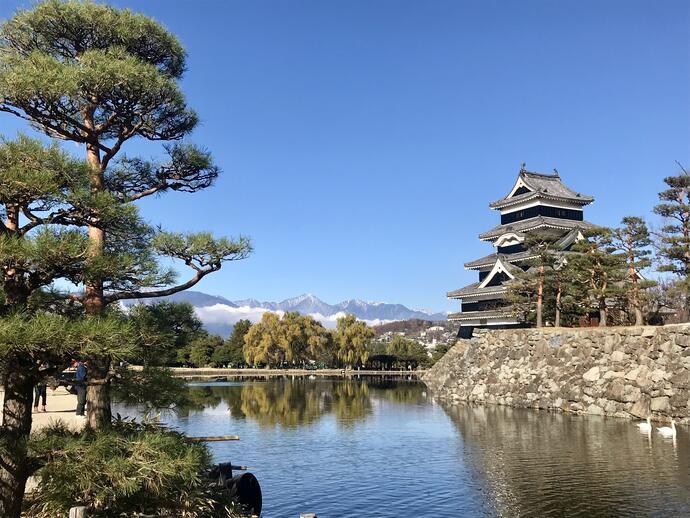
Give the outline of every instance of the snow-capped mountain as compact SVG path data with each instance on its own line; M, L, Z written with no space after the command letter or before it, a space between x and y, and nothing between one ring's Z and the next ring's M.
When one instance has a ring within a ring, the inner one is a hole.
M334 311L335 306L330 305L322 301L317 297L311 294L304 294L297 297L287 299L275 305L279 310L286 311L295 311L304 314L320 314L326 316L336 313L338 310ZM272 305L268 304L267 309Z
M173 302L186 302L195 307L206 307L219 304L226 305L230 307L238 307L235 303L223 297L210 295L196 291L188 290L165 297L159 298L146 298L135 300L128 300L124 301L125 306L129 306L137 304L152 304L162 300Z
M201 292L188 290L162 299L178 302L187 302L193 305L198 316L210 331L226 335L231 331L233 325L240 319L248 319L255 322L261 319L262 314L267 311L284 312L293 311L312 316L328 327L334 327L337 319L346 314L353 314L359 319L366 321L373 326L393 321L413 319L432 320L445 320L448 314L409 309L404 305L379 302L370 302L352 299L335 304L328 304L312 294L305 294L278 302L261 302L255 299L247 299L231 301L223 297L209 295ZM161 299L141 299L140 303L149 304Z
M237 300L232 303L239 307L257 307L272 311L294 311L304 314L317 314L325 316L330 316L340 313L354 314L358 318L365 320L404 320L415 318L430 320L442 320L446 318L446 314L412 310L403 305L378 302L369 302L357 299L353 299L334 304L328 304L312 294L308 293L296 297L287 299L280 302L260 302L254 299Z

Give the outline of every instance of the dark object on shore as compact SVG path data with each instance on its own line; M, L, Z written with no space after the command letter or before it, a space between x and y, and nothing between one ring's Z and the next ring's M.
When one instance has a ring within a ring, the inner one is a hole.
M258 481L254 475L250 473L246 473L239 475L233 477L233 469L243 468L239 466L234 466L230 463L220 463L208 472L208 478L214 483L221 487L226 488L229 492L229 496L239 504L247 511L253 515L260 516L262 508L262 492Z

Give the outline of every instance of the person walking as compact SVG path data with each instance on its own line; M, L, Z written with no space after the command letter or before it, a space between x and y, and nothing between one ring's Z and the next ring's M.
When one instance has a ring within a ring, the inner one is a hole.
M76 416L84 416L84 413L86 401L86 383L88 375L88 370L85 362L80 360L76 362L75 386L77 393L77 399Z

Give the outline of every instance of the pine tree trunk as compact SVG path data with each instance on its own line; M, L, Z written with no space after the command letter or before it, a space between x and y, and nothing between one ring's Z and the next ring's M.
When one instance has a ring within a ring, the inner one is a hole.
M93 429L101 429L108 428L112 423L112 415L110 393L108 384L105 383L101 384L88 384L87 389L86 398L88 407L86 424Z
M543 301L543 267L540 267L540 274L539 279L537 299L536 310L536 327L540 329L543 325L542 313Z
M602 327L606 327L607 325L607 313L608 313L605 301L604 299L600 299L599 306L599 313L600 317L599 326Z
M629 270L629 274L632 285L632 302L633 309L635 316L635 325L639 326L643 325L643 315L640 307L639 292L639 288L638 284L637 273L634 266L634 258L630 258L629 261L630 265Z
M27 447L27 441L31 431L32 417L33 388L36 380L33 362L28 355L13 353L4 358L6 373L4 383L4 398L2 410L3 423L0 429L0 516L8 518L20 518L27 479L29 475ZM17 309L25 305L28 293L22 279L22 273L9 268L4 273L4 282L3 291L5 308ZM8 206L5 227L12 231L18 228L18 212L15 207Z
M21 513L27 479L30 474L27 459L27 441L31 430L33 389L35 378L32 365L30 359L15 356L8 359L13 368L8 370L4 384L5 396L3 407L3 424L0 435L0 439L3 443L0 447L0 516L7 518L19 518Z
M561 301L562 291L560 287L558 288L556 295L555 320L554 324L556 328L557 327L560 327L561 323Z
M635 325L638 326L642 326L644 323L643 314L640 308L639 307L635 307Z
M110 427L112 415L110 405L110 388L107 376L109 369L109 358L93 358L89 366L87 392L86 398L87 406L87 424L96 430ZM87 142L86 149L87 161L91 169L90 184L93 193L105 191L104 178L104 173L97 141ZM90 315L100 315L105 308L104 292L102 279L94 279L86 285L84 302L86 313ZM103 256L105 248L105 232L99 225L93 225L88 228L90 258L95 259ZM84 111L84 126L89 130L94 130L94 110L87 107Z

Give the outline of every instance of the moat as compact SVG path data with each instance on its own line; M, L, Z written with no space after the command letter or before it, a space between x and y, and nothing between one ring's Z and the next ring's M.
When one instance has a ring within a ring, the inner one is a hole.
M594 416L579 416L492 406L441 406L434 401L423 383L413 380L373 378L359 379L330 379L301 377L191 383L189 390L196 407L166 419L170 425L193 436L240 434L241 442L211 443L216 460L248 465L261 482L264 495L264 518L298 517L300 513L313 512L322 518L360 517L567 516L690 516L690 435L687 427L680 428L676 441L640 433L632 421Z

